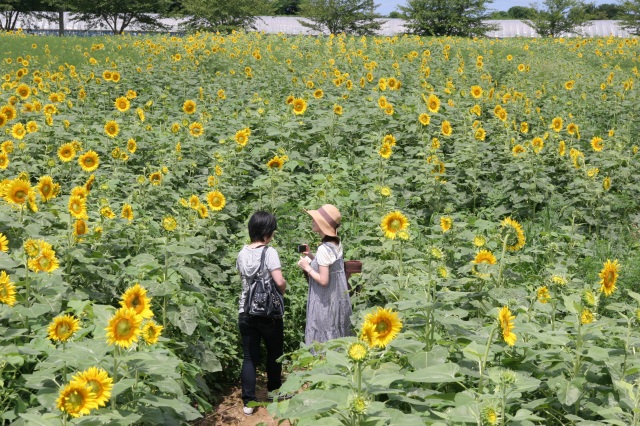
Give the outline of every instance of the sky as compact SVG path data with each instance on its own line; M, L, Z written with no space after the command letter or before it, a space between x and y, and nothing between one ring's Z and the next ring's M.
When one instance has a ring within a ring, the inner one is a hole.
M532 0L494 0L492 3L487 5L488 9L505 11L514 6L528 6L535 1ZM387 15L391 12L397 9L397 5L406 5L406 0L378 0L374 2L379 5L377 12L383 15ZM618 0L596 0L592 2L598 5L605 3L616 3ZM542 1L538 2L542 4Z

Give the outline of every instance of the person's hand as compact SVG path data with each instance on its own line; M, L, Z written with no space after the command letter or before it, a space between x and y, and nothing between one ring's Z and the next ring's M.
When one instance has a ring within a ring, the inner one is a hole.
M298 261L297 265L306 272L308 272L311 268L308 259L305 257L300 257L299 261Z

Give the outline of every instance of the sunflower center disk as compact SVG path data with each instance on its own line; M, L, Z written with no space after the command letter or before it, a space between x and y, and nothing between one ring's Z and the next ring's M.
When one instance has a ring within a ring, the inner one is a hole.
M121 336L125 336L129 334L130 333L132 329L131 324L127 319L123 319L117 322L116 329L117 335Z

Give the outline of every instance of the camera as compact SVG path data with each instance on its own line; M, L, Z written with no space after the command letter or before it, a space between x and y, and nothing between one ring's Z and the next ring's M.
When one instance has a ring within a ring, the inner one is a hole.
M302 244L297 246L297 251L298 253L302 253L306 251L307 251L308 246L306 244Z

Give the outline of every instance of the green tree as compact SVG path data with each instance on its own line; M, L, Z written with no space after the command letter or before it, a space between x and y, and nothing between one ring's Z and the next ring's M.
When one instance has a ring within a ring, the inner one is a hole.
M640 0L626 0L622 2L623 11L620 17L621 21L620 26L634 35L640 35Z
M426 36L460 36L464 37L483 36L488 32L495 30L496 26L486 23L485 20L489 18L487 6L492 0L408 0L407 5L399 7L408 22L407 27L411 33Z
M544 9L537 3L530 5L535 11L535 15L531 18L524 21L535 30L541 37L556 37L564 33L580 34L580 27L586 23L590 18L585 5L582 1L576 0L543 0Z
M536 10L530 7L518 6L514 6L509 8L507 12L511 19L530 19L535 16Z
M41 0L0 0L0 30L11 31L16 30L16 26L19 21L28 22L33 19L45 19L54 20L54 14L48 13L51 9L49 4Z
M275 0L273 6L274 8L273 13L276 15L297 15L300 9L301 0Z
M369 35L373 34L378 30L384 22L376 19L378 16L375 12L376 5L373 0L303 0L300 11L300 15L308 19L298 21L304 26L320 32L327 31L332 34L345 33L363 35Z
M122 34L130 25L135 24L144 30L166 29L166 27L159 21L160 15L166 13L170 4L170 0L73 0L68 2L69 5L74 7L75 13L72 19L77 22L84 22L91 26L106 26L115 34Z
M271 2L264 1L244 0L236 0L232 1L224 0L182 0L182 11L188 18L186 27L196 30L207 30L225 32L242 29L255 29L255 23L258 15L273 14L273 6Z

